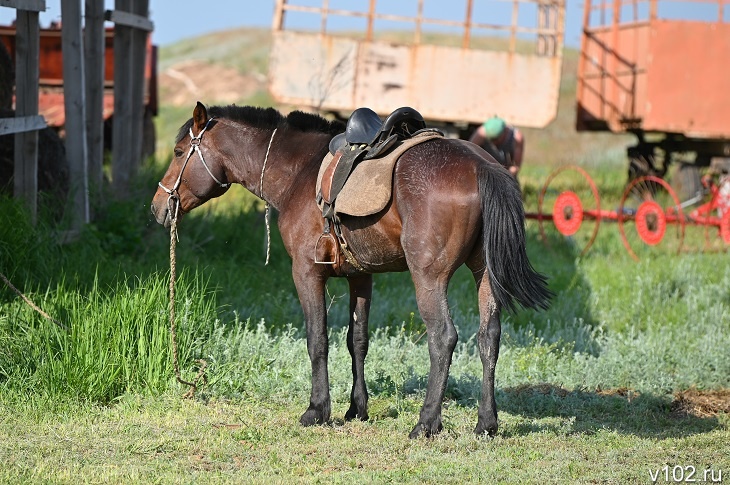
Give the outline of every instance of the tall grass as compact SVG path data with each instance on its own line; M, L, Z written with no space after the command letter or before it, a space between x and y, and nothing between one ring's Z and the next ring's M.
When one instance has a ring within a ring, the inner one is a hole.
M3 285L0 289L0 386L19 394L36 393L52 396L66 396L107 403L125 393L161 393L170 388L171 378L170 337L168 330L168 283L167 261L144 251L165 250L164 238L154 238L145 224L146 211L137 209L136 202L113 202L103 208L107 216L85 230L76 242L60 245L55 228L45 219L34 226L21 206L11 199L1 198L0 203L0 269L24 293L66 328L58 326L35 311ZM181 361L191 363L195 339L203 338L211 325L208 318L215 318L217 301L203 274L193 271L182 271L178 281L178 319Z
M97 402L108 402L128 392L158 394L170 388L172 373L167 308L166 274L154 273L147 278L130 283L121 275L117 284L104 289L96 278L87 290L82 292L64 282L44 293L38 303L68 326L68 330L58 327L38 314L19 300L4 304L0 317L0 333L4 344L0 353L0 385L16 391L46 394L50 396L69 396ZM208 333L211 324L207 319L215 315L216 299L207 290L200 276L183 274L180 279L177 292L180 303L178 339L180 343L180 358L183 363L191 362L194 343Z

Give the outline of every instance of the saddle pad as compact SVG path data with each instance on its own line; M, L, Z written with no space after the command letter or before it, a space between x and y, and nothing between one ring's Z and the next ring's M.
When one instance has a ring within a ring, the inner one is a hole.
M435 138L444 138L439 132L429 131L414 136L405 140L382 158L363 160L355 167L335 201L334 209L336 213L357 216L364 216L374 214L383 210L390 200L392 195L393 175L394 166L399 157L406 151L416 145ZM320 192L322 177L333 158L332 154L328 153L322 161L317 180L315 195Z

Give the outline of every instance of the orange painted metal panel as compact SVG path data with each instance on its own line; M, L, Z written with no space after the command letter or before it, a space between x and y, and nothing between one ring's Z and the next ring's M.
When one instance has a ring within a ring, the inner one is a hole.
M730 24L694 22L658 21L653 23L651 35L651 54L647 60L647 94L643 125L646 131L678 132L696 138L730 138L730 74L726 68L730 59Z
M39 49L39 82L40 86L39 97L39 113L43 115L48 125L54 127L62 127L65 123L64 99L63 94L63 60L62 53L61 32L60 27L40 30ZM105 59L104 64L105 92L103 102L103 116L106 120L113 114L114 106L113 99L114 59L113 55L114 29L108 28L105 32ZM156 79L156 49L148 36L145 72L145 102L156 114L157 108ZM15 63L15 26L1 26L0 31L0 42L3 42L11 57L12 62Z
M580 131L610 131L615 132L638 131L662 133L676 133L699 139L730 139L730 80L724 67L730 58L730 24L717 19L713 21L694 21L659 19L656 10L657 0L650 0L651 11L647 18L623 23L616 21L616 6L599 3L594 7L589 0L585 7L593 13L602 13L606 20L599 25L587 25L591 17L586 14L578 73L576 128Z
M618 30L604 29L597 30L586 36L581 54L583 58L579 69L578 106L578 129L604 129L608 127L613 131L620 131L629 127L635 127L637 122L643 118L645 109L647 92L646 71L649 46L650 29L648 23Z

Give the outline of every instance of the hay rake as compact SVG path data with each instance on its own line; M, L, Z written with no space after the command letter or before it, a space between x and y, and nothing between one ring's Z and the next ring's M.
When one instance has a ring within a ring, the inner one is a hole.
M570 239L582 256L586 254L595 241L602 223L616 223L624 246L631 256L637 261L652 248L666 247L670 250L680 252L691 249L697 244L695 236L689 245L686 237L688 228L700 228L702 250L727 250L730 246L730 173L709 173L702 179L703 191L689 200L681 201L670 184L661 178L650 175L637 177L627 184L616 210L603 209L598 189L594 181L583 168L572 165L565 165L552 172L539 192L537 212L526 212L526 218L537 221L542 240L549 244L552 231Z

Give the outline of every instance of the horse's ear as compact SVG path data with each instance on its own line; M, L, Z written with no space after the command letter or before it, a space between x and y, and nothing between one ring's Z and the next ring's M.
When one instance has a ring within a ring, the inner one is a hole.
M198 101L196 106L193 112L193 117L194 125L198 131L202 130L205 126L208 120L207 110L203 104Z

